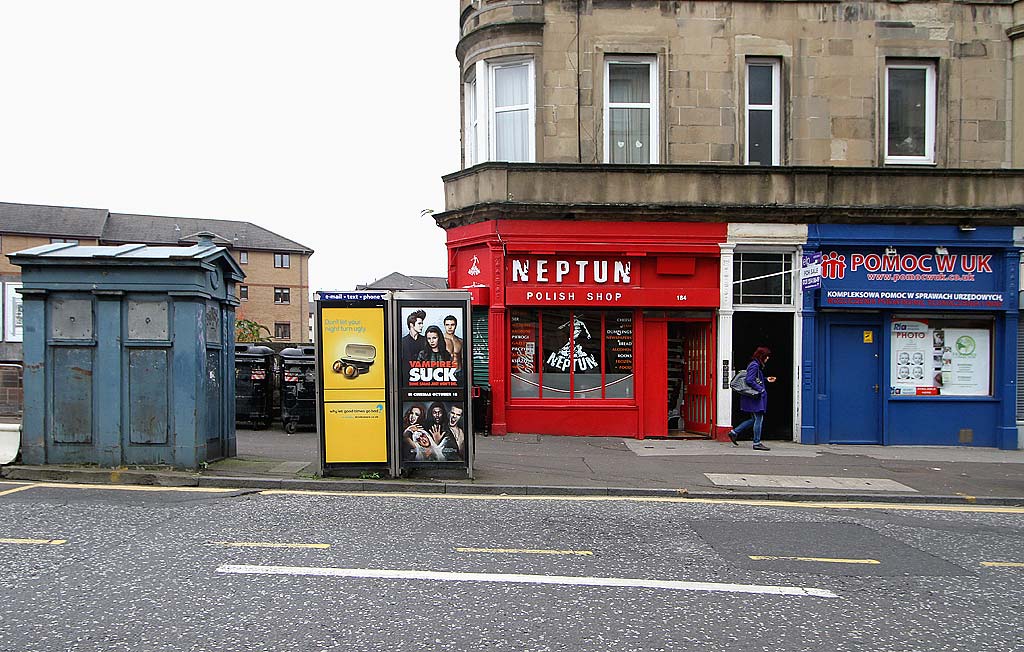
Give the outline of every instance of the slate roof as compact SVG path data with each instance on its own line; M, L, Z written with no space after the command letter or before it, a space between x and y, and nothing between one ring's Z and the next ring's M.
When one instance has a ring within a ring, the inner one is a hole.
M259 249L312 254L312 249L268 230L250 223L239 221L110 213L102 238L108 242L143 242L153 244L170 244L177 245L182 242L198 242L197 232L208 231L215 235L214 242L237 249Z
M384 277L365 285L357 285L356 290L414 290L447 289L447 279L443 277L417 276L407 276L396 271Z
M237 249L270 250L294 253L313 254L313 249L251 223L239 221L110 213L107 209L91 209L8 203L0 203L0 232L4 233L85 239L95 239L103 243L138 243L178 246L198 242L196 234L202 231L209 231L215 234L214 240L216 244Z
M108 213L106 209L96 209L61 207L7 203L0 202L0 231L8 233L89 239L100 239Z

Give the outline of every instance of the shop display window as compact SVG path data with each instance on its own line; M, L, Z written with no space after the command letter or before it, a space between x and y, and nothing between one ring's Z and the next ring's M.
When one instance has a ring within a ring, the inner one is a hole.
M992 396L992 362L993 320L986 318L955 318L920 316L908 316L893 318L890 337L891 352L890 373L891 396Z
M513 399L524 398L561 400L614 398L629 399L634 397L633 363L633 314L627 311L596 311L557 309L542 310L519 309L511 311L511 394Z

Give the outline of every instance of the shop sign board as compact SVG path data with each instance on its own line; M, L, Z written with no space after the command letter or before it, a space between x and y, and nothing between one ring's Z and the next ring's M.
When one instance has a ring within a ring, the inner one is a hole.
M393 330L397 344L396 386L400 420L396 429L399 465L404 468L427 467L466 468L471 474L472 438L470 387L472 380L471 331L469 293L452 291L395 292L395 316Z
M981 310L990 309L1002 310L1010 308L1008 295L998 270L999 256L978 251L968 251L938 254L935 250L914 249L890 253L885 250L831 249L826 247L822 254L820 302L821 307L878 307Z
M389 465L389 413L388 381L389 349L387 343L389 308L389 294L377 292L328 293L319 291L316 302L317 330L318 413L321 450L321 463L325 469L355 465Z

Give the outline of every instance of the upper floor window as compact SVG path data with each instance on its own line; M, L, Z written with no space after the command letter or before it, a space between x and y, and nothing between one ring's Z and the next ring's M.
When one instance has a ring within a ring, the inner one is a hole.
M746 66L746 130L745 135L746 151L745 162L749 165L781 165L781 99L780 64L778 60L768 59L748 59Z
M240 251L238 252L239 256L239 263L242 264L248 264L248 252L246 251Z
M925 62L890 62L886 64L885 87L885 163L931 164L935 162L936 85L934 64Z
M274 287L274 304L290 304L290 288L284 287Z
M734 303L738 305L751 304L790 305L793 299L793 255L785 253L736 252L734 259Z
M67 243L76 245L80 244L78 239L64 238L50 238L50 243Z
M291 338L290 331L290 323L278 322L274 324L275 339L283 340L287 340Z
M465 111L464 141L465 167L471 167L479 162L477 135L479 124L477 109L477 86L475 72L467 80L464 87Z
M630 163L639 164L658 163L658 95L656 58L651 57L617 57L606 59L604 96L605 100L605 116L604 161L612 163Z
M274 253L274 268L290 268L290 255L286 253Z
M247 301L249 298L248 292L249 288L247 285L239 285L239 300Z
M492 124L490 130L493 137L491 146L493 160L516 162L530 162L534 160L533 123L533 65L532 60L492 65L490 72Z
M532 59L516 59L493 62L478 62L465 83L466 121L465 129L466 161L467 166L487 160L515 162L533 162L535 158L535 116L534 65Z

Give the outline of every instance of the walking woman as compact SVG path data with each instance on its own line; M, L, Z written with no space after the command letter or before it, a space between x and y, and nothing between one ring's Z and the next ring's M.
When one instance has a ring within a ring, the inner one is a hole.
M746 382L752 388L760 392L757 396L740 395L740 407L742 411L750 413L751 417L737 426L727 434L735 447L739 445L737 440L741 433L753 426L753 450L767 451L771 450L761 442L763 420L767 403L767 393L766 382L775 382L775 376L764 377L764 368L771 354L770 349L762 346L757 348L752 354L752 358L746 369Z

